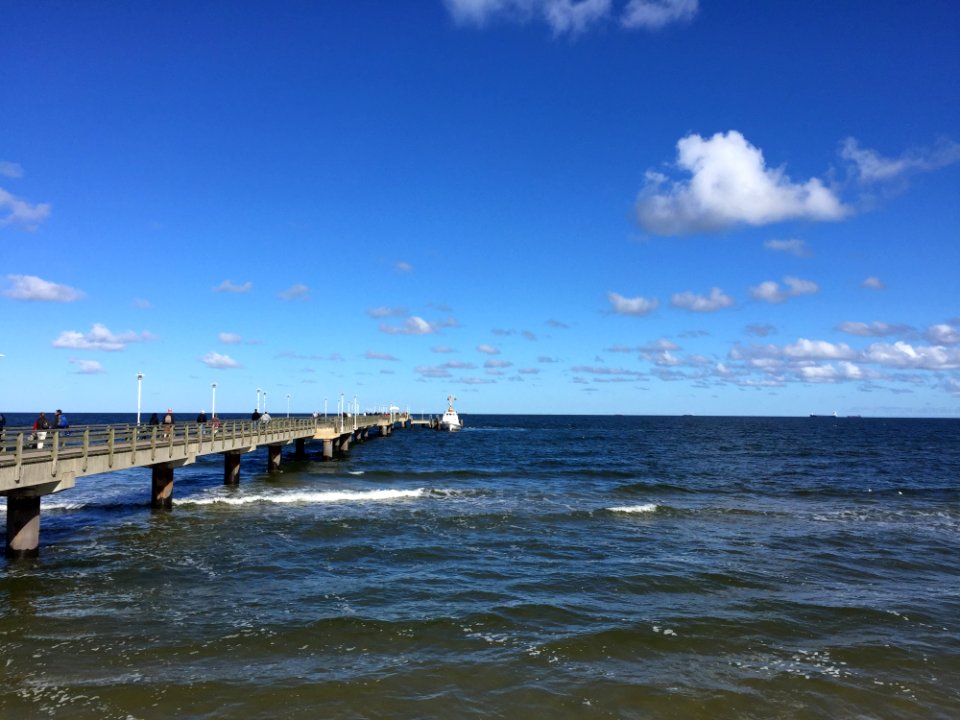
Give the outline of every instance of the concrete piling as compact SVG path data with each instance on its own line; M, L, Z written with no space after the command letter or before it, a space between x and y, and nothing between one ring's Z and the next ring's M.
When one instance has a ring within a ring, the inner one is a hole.
M7 523L6 558L19 559L37 557L39 553L40 521L40 495L27 495L20 493L10 493L7 497Z
M152 486L151 507L155 509L172 509L174 474L174 470L173 466L167 463L157 464L152 466Z

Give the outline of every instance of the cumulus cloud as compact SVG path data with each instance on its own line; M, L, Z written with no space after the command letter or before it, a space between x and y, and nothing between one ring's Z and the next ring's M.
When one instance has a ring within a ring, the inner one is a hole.
M113 334L105 325L97 323L93 325L90 333L83 333L76 331L63 331L58 338L53 341L52 346L63 349L88 350L96 350L112 352L123 350L128 344L149 341L155 338L148 332L138 333L131 331L119 334Z
M885 285L878 277L874 276L867 277L861 284L861 287L872 289L884 289Z
M394 270L400 273L409 273L413 271L413 266L409 263L405 261L398 261L394 263Z
M395 326L382 323L379 327L380 331L389 334L414 335L423 335L436 333L439 329L438 324L431 323L418 316L411 316L400 326Z
M305 300L309 298L309 288L303 284L296 284L277 294L279 298L287 301L298 300Z
M229 280L224 280L222 283L214 288L215 293L216 292L238 293L239 294L248 293L253 287L252 282L248 281L242 284L236 284Z
M497 19L520 23L535 21L545 22L556 35L582 33L596 25L618 17L620 26L629 30L638 29L657 30L671 23L691 20L698 12L698 0L631 0L621 3L610 0L445 0L446 7L456 22L467 25L484 26Z
M210 351L199 360L208 367L216 369L230 369L241 368L240 364L229 356L212 351Z
M364 354L365 359L371 360L390 361L398 361L398 358L390 354L386 353L376 352L372 351L368 351Z
M951 324L943 323L930 326L926 333L927 339L934 344L945 345L951 345L960 344L960 330L956 325L960 323Z
M240 344L242 341L242 337L234 333L224 332L218 333L218 339L221 343L226 344Z
M495 347L488 344L479 344L476 349L479 352L486 354L495 355L500 353L500 350Z
M960 349L947 348L942 346L914 346L903 341L899 341L892 344L876 343L870 346L864 351L863 356L864 361L884 365L889 367L931 370L950 370L960 368Z
M960 161L960 144L946 139L941 140L931 148L912 149L895 158L884 157L874 150L860 147L859 142L851 136L843 141L840 151L841 157L849 162L858 180L864 184L868 184L889 181L908 174L933 171Z
M105 373L104 369L98 361L90 360L71 359L69 362L77 366L76 373L88 375Z
M47 203L33 204L14 195L0 187L0 227L10 225L28 231L35 231L39 226L49 215L52 207Z
M820 289L816 283L787 275L783 280L784 288L774 281L766 281L750 289L751 298L768 303L781 303L792 297L817 293Z
M849 346L843 343L836 344L820 340L811 340L804 338L800 338L794 343L783 347L783 355L788 358L809 360L832 359L853 359L857 357L857 353Z
M484 369L500 369L510 367L514 364L510 361L499 359L490 359L484 362Z
M649 299L642 297L627 298L615 292L608 292L608 299L612 307L614 312L618 314L643 316L648 314L654 310L659 306L659 300L655 299Z
M772 239L764 242L764 247L770 250L790 254L799 257L808 257L811 255L804 240L798 239Z
M695 312L712 312L735 305L734 299L723 292L720 288L713 287L709 296L699 295L689 291L674 294L671 298L671 306Z
M677 142L677 166L692 177L686 180L672 181L659 172L648 172L637 202L637 220L646 231L662 235L680 235L721 230L741 224L760 226L790 219L821 220L838 220L849 214L849 209L816 177L801 183L794 183L781 168L767 168L762 151L752 145L737 131L716 134L706 140L696 133L685 137Z
M4 291L4 295L13 299L29 301L61 302L66 303L77 301L85 297L85 293L69 286L44 280L36 276L20 275L9 275L6 277L11 286Z

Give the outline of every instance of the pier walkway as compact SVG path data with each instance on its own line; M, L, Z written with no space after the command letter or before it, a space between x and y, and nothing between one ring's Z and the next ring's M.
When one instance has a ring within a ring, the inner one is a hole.
M409 419L402 415L364 416L320 418L272 418L268 424L246 420L227 420L216 426L182 422L171 427L135 425L97 426L73 426L66 430L49 430L36 435L28 428L7 428L0 437L0 494L7 497L6 557L30 557L38 555L40 523L40 497L70 489L78 477L148 466L152 471L151 505L155 508L172 508L174 469L195 463L198 457L211 454L224 455L224 484L239 484L241 455L267 447L267 471L279 470L283 446L295 445L295 457L305 457L305 442L322 441L322 457L327 460L347 453L351 445L374 435L389 436L395 427L409 426Z

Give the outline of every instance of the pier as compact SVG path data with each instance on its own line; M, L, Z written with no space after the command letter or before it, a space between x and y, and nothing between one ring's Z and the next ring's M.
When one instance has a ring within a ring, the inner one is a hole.
M224 458L224 484L231 485L240 483L240 457L263 447L267 448L267 472L274 472L280 469L283 447L293 445L296 459L306 458L306 442L322 442L322 459L330 460L348 453L351 445L373 436L389 436L395 428L409 426L411 422L405 415L384 415L320 418L275 418L266 423L243 420L229 420L215 426L211 424L181 423L170 426L119 425L75 426L65 430L54 429L35 434L27 428L8 428L0 438L0 495L7 496L6 553L7 558L36 557L40 549L40 497L74 488L77 478L139 467L151 468L151 508L168 509L172 507L175 469L195 463L198 457L220 453Z

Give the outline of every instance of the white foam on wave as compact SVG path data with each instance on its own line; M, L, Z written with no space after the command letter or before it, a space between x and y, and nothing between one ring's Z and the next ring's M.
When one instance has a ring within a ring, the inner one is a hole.
M346 502L388 501L423 497L428 493L424 488L410 490L333 491L303 491L273 494L260 494L235 497L231 496L223 496L175 500L175 505L231 505L238 506L258 503L271 504L320 504Z
M636 514L645 514L657 512L658 505L654 503L648 503L646 504L627 506L618 506L607 508L609 512Z

